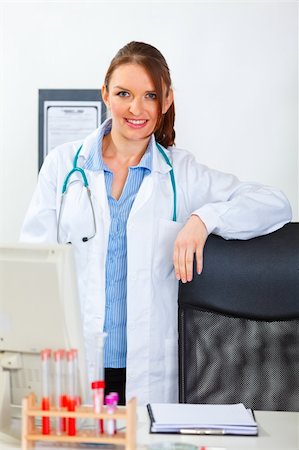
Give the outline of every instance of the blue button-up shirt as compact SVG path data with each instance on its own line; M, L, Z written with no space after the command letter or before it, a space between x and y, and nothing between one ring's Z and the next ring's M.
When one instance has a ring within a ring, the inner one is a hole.
M127 238L126 227L129 214L138 191L145 176L151 172L152 166L152 152L155 141L153 135L150 141L148 147L139 164L133 167L129 167L127 179L120 198L117 201L111 194L113 179L113 172L107 167L102 158L102 143L103 137L111 131L111 120L107 120L100 129L95 147L92 149L84 167L90 170L103 170L104 172L107 196L110 210L111 223L110 228L106 261L106 302L104 330L108 333L105 344L105 352L104 363L105 367L114 368L126 367L126 361L127 341L126 337L127 305Z

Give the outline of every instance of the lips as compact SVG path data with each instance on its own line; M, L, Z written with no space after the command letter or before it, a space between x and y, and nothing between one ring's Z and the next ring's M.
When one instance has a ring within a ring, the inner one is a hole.
M136 129L142 128L147 124L148 120L144 119L125 119L129 127Z

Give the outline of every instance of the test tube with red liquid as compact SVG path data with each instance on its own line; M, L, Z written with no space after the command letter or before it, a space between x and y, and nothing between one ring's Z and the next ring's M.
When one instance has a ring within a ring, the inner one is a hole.
M42 374L42 403L41 407L43 411L50 411L50 387L51 365L51 353L52 353L50 349L43 349L40 354L41 358ZM50 434L50 417L42 417L42 434L46 435Z
M97 337L96 348L96 352L95 371L95 380L91 385L93 393L93 400L94 412L99 413L102 411L104 402L105 374L104 376L104 346L107 333L102 333ZM96 431L98 435L104 433L104 426L103 419L98 419L100 420L96 420Z
M72 353L73 351L74 365L74 390L76 402L76 406L80 406L82 402L81 395L80 397L79 379L79 375L78 356L78 350L76 349L71 349Z
M105 387L104 381L96 381L91 384L92 388L93 398L93 408L95 413L101 413L102 411L104 400L104 385ZM103 420L101 419L97 419L95 420L96 424L96 434L100 434L104 433L104 429Z
M74 355L73 351L67 351L67 364L68 386L68 411L75 411L76 405L75 382L75 376L74 372L75 368L74 361ZM67 418L67 432L70 437L76 435L76 418Z
M65 387L65 351L61 349L54 352L55 379L55 401L57 410L67 406L67 397ZM60 417L56 417L56 433L61 434L66 431L66 418Z

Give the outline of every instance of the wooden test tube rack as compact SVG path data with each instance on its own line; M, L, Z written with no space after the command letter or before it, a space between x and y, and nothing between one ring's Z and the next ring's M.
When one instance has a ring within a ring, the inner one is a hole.
M99 413L93 413L93 406L86 406L78 407L75 412L67 411L65 407L60 409L52 408L48 411L43 411L36 403L35 395L33 393L23 399L22 408L22 450L28 450L33 448L36 441L45 441L69 443L112 444L123 445L126 450L135 450L136 444L136 399L132 398L125 407L117 407L115 413L109 414L105 412ZM126 427L125 431L118 431L113 435L109 435L105 433L97 435L96 430L78 430L75 436L70 436L65 433L61 434L56 434L55 428L51 433L47 435L42 434L41 429L35 426L35 417L57 417L83 419L120 419L126 421Z

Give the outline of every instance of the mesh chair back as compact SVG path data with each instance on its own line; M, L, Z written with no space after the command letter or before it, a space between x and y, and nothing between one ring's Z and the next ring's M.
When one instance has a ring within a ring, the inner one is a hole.
M226 241L220 237L211 235L206 243L204 255L204 269L200 277L196 275L191 283L180 284L179 293L179 379L180 401L186 403L230 403L243 402L245 406L258 410L278 410L299 411L299 236L299 223L292 223L271 234L246 241Z

